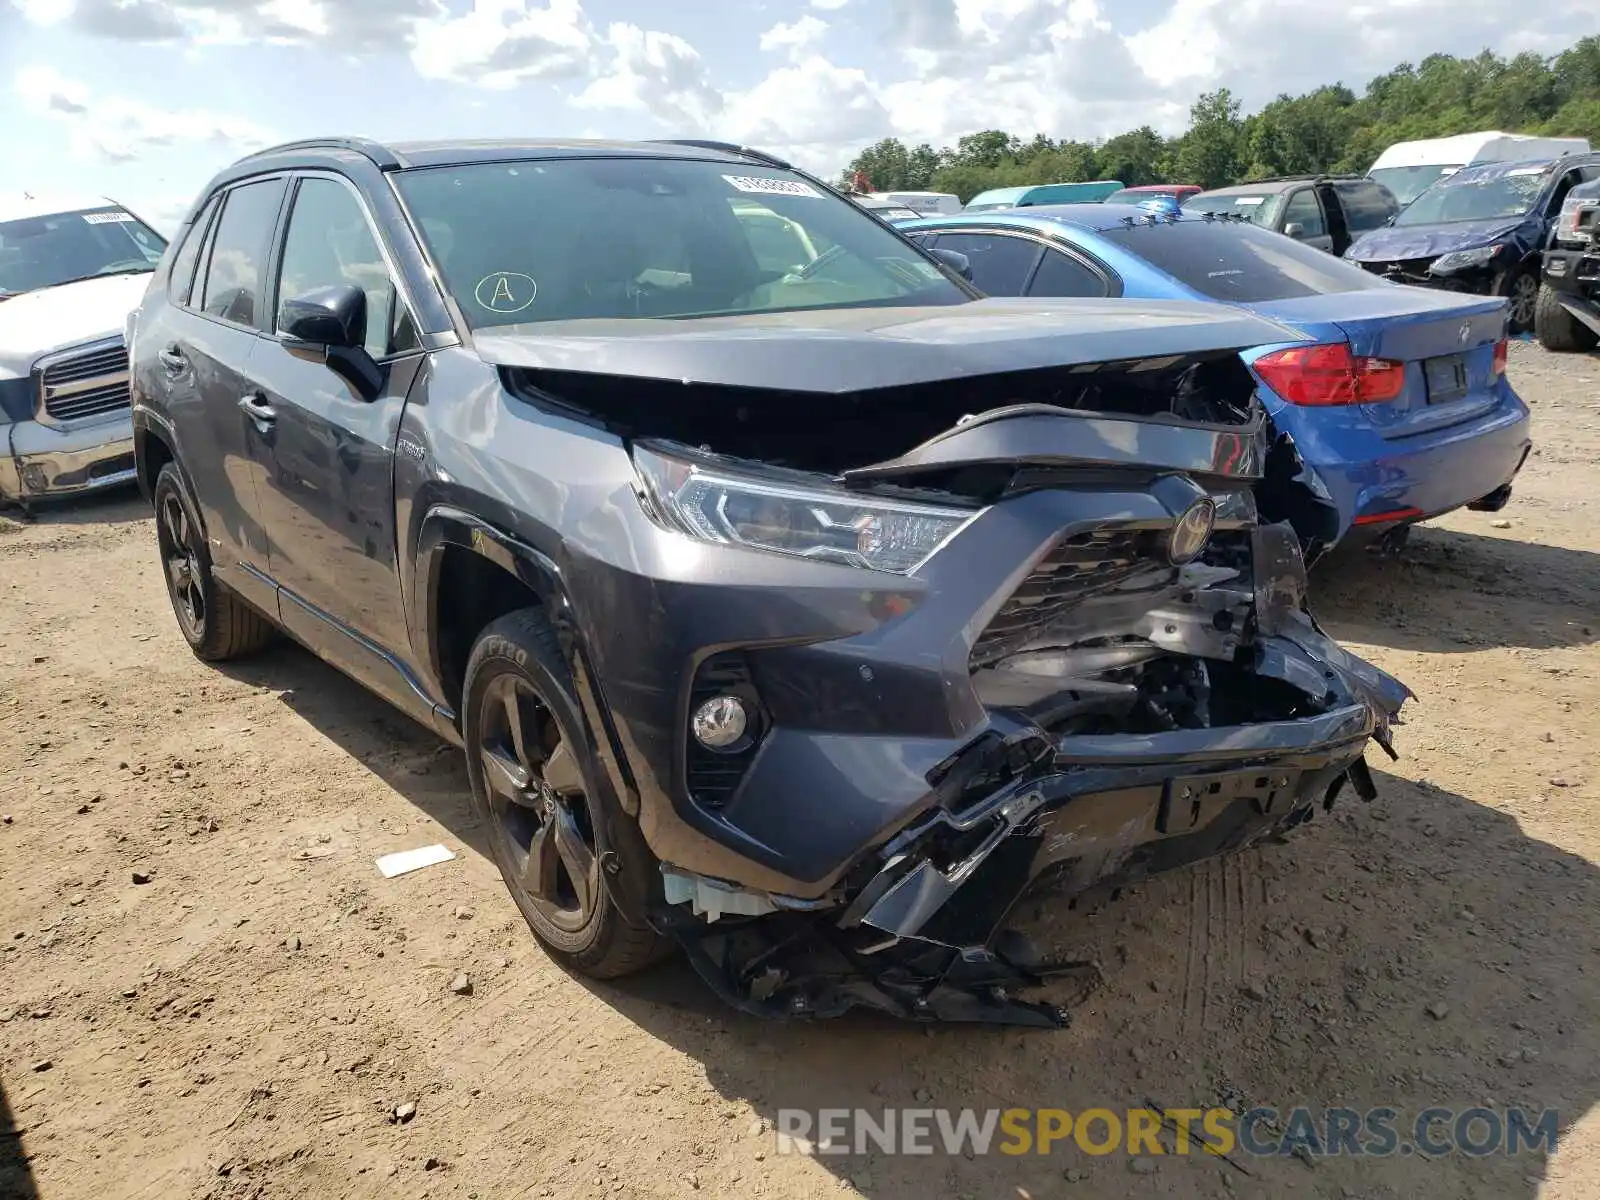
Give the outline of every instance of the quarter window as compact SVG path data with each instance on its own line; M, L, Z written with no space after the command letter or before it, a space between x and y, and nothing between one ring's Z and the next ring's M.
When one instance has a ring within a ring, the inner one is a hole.
M303 179L298 186L284 242L277 297L280 321L283 303L313 290L349 284L360 288L366 296L366 349L376 359L414 344L409 321L399 321L397 291L361 205L346 187L332 179L313 177Z
M255 326L258 320L263 287L263 268L285 186L281 178L239 186L228 192L212 240L200 303L203 312L240 325Z
M175 255L168 279L169 296L178 305L187 305L192 291L197 261L211 221L217 206L217 201L213 198L203 208L187 231L184 238Z
M1027 290L1029 297L1102 297L1108 294L1106 283L1096 272L1075 258L1055 250L1047 250Z

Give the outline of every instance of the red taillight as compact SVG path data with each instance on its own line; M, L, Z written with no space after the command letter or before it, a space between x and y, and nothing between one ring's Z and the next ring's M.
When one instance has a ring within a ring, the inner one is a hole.
M1272 390L1289 403L1306 406L1326 406L1360 404L1391 401L1403 393L1405 382L1405 363L1386 359L1353 356L1346 343L1293 348L1269 353L1255 360L1253 367Z
M1491 368L1491 378L1497 378L1504 374L1507 365L1508 353L1508 339L1503 338L1495 344Z

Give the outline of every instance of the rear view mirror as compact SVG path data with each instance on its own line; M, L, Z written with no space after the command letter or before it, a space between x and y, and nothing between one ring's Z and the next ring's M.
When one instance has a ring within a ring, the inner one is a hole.
M284 301L279 310L278 331L289 340L307 346L350 349L364 345L366 330L366 297L362 289L346 284L320 288Z
M1296 239L1300 239L1304 237L1305 231L1304 225L1298 222L1291 222L1285 226L1283 231L1286 236Z
M973 274L969 256L956 251L935 248L928 251L937 259L968 282L972 282Z

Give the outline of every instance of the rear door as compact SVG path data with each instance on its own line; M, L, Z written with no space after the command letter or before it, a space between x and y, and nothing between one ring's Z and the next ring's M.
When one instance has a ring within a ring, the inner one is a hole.
M296 177L277 260L270 336L263 338L250 367L261 410L271 412L261 506L271 536L270 571L282 589L279 612L285 626L329 659L403 705L414 698L401 666L408 644L398 573L393 490L394 448L405 397L423 359L409 310L357 188L338 175L309 173ZM277 333L276 315L285 301L316 289L354 284L368 300L366 350L382 368L383 382L376 397L364 396L313 352L288 350Z
M268 537L261 520L258 492L264 449L259 432L239 404L248 391L249 363L260 336L268 250L287 186L282 175L245 181L222 192L199 254L191 287L174 299L169 321L158 332L158 358L183 465L193 485L205 525L215 569L222 581L268 613L277 609L268 577Z

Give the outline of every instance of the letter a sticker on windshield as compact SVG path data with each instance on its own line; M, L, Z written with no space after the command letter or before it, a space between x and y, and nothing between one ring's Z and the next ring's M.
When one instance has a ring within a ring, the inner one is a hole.
M474 297L478 305L487 310L500 313L515 313L527 308L534 303L538 290L536 281L529 275L513 272L496 272L481 278L474 290Z
M820 198L821 193L802 181L770 178L766 177L750 177L723 175L724 180L739 191L753 194L797 196L816 198Z

